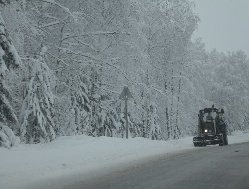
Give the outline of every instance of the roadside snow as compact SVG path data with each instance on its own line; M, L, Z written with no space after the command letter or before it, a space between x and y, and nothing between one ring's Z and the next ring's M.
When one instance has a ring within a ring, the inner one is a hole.
M0 189L12 189L21 188L30 183L42 180L45 180L62 176L80 173L81 175L85 174L87 178L92 176L90 175L95 173L93 170L104 170L101 168L108 168L107 170L118 166L121 167L126 165L135 164L139 161L150 158L154 158L163 155L168 155L187 150L193 149L197 150L200 148L194 148L192 144L192 137L187 137L179 140L171 141L153 141L142 138L136 138L128 140L124 139L103 137L95 138L82 135L81 136L61 137L50 143L31 145L20 145L11 149L0 148ZM230 144L234 143L249 142L249 133L237 132L228 138Z
M231 136L228 136L229 144L241 143L245 142L249 142L249 131L235 131L237 132L233 132Z

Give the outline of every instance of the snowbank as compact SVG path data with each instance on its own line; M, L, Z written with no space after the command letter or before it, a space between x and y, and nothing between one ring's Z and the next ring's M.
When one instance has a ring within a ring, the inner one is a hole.
M249 140L249 131L236 131L232 133L230 137L229 135L228 141L229 139L229 144L239 143L248 142Z
M43 144L21 145L8 149L0 148L0 188L7 189L22 188L20 187L33 182L78 173L86 173L87 177L91 177L91 170L100 170L104 167L109 169L114 167L127 165L150 158L154 158L161 155L168 155L186 150L196 149L197 150L200 148L194 148L192 144L192 137L189 137L174 141L153 141L142 138L127 139L111 138L105 137L95 138L82 135L83 136L61 137L50 143ZM229 143L237 143L249 141L249 133L238 133L238 132L229 137Z

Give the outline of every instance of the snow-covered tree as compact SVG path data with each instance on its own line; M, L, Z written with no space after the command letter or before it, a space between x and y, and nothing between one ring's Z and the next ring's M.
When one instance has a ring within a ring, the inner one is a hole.
M69 90L65 93L61 95L58 91L57 96L57 105L63 106L61 105L65 105L64 109L62 106L61 108L57 107L56 110L60 110L62 111L57 113L63 113L63 109L67 111L68 111L67 115L63 114L62 117L58 116L58 121L63 119L66 123L62 123L58 122L57 125L59 128L61 134L59 135L66 135L85 134L89 134L91 133L90 122L90 116L91 108L90 104L88 86L88 82L86 78L77 74L70 79L68 85L67 84ZM63 99L67 99L69 103L63 101Z
M0 146L10 147L11 146L15 144L15 136L12 131L8 126L12 125L11 129L16 129L13 125L17 123L17 118L13 109L10 103L11 97L11 95L5 83L6 72L7 72L11 69L15 68L20 65L21 62L19 57L12 43L12 41L6 28L4 20L3 20L1 14L0 16Z
M54 114L54 96L52 92L54 79L52 71L49 68L46 63L45 54L47 50L46 47L42 47L41 52L38 57L31 60L29 65L32 71L31 70L30 80L27 85L27 93L23 103L21 118L21 140L27 143L36 143L47 142L52 141L56 137L54 129L55 129L53 118Z

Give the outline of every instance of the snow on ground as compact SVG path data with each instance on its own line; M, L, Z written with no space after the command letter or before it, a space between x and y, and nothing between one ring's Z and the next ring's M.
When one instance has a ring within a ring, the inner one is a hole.
M11 189L20 188L25 185L36 181L49 179L72 174L81 173L91 177L91 170L100 170L104 167L110 169L114 167L135 164L144 159L155 158L161 155L168 155L192 149L197 150L201 148L194 148L192 144L192 137L187 137L179 140L171 141L153 141L142 138L126 139L102 137L96 138L80 135L82 136L61 137L50 143L45 144L27 145L20 145L11 149L0 148L0 189ZM234 143L249 142L249 132L237 132L228 138L230 144Z

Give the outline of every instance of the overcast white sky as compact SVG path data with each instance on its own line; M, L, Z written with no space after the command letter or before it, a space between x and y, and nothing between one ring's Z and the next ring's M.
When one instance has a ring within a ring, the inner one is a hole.
M206 45L206 50L211 50L215 48L219 51L225 52L240 49L246 52L249 57L249 0L192 0L196 3L195 11L199 14L200 20L198 30L194 34L193 39L201 37Z

